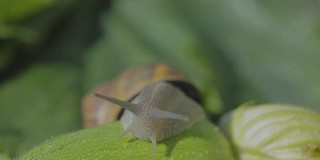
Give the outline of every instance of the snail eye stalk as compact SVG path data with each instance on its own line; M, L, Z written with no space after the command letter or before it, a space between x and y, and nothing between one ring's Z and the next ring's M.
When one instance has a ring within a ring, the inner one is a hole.
M96 93L92 93L91 95L108 101L117 105L124 109L128 110L136 115L139 115L140 111L141 113L140 109L141 107L139 105L124 101L114 98L100 94Z

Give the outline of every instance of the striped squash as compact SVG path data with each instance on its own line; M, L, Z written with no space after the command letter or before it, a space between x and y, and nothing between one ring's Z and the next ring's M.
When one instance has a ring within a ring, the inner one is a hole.
M266 105L246 106L240 107L233 111L229 117L227 124L227 133L230 137L237 152L241 160L260 160L258 159L269 160L320 160L320 114L314 111L308 110L307 109L295 106L280 104L264 104Z

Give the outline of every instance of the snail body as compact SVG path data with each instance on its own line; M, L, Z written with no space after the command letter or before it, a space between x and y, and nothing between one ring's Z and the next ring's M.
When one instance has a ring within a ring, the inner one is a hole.
M129 101L124 101L117 98L97 93L93 93L94 96L104 99L117 105L125 109L125 110L120 120L124 130L120 136L124 136L125 134L130 133L136 138L152 142L154 152L156 149L156 145L157 141L160 141L178 134L190 128L198 122L205 119L205 114L200 104L193 98L192 99L194 93L187 87L189 89L181 89L188 85L183 82L182 85L177 85L177 82L163 81L157 81L146 86L135 96Z

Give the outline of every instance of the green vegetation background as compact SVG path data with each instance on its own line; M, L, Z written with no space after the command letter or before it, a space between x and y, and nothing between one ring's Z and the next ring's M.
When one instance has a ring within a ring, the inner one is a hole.
M305 106L319 111L320 97L320 12L317 0L303 1L296 0L274 1L261 1L247 0L243 1L205 0L175 0L123 0L113 1L87 0L26 0L22 1L0 0L0 159L19 155L51 137L81 129L81 120L80 105L82 96L96 85L111 79L127 67L162 61L170 63L187 74L193 82L201 91L204 97L206 110L214 121L218 115L232 109L242 103L253 99L260 103L275 102L288 103Z

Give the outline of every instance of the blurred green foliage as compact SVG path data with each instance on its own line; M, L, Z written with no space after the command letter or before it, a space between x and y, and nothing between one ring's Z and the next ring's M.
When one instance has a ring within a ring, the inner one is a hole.
M42 48L47 47L49 42L51 42L53 31L59 24L61 20L74 6L73 0L68 0L64 1L60 0L28 0L22 1L12 0L2 0L0 3L0 63L0 72L6 72L6 67L8 71L11 68L15 68L15 65L19 65L16 55L22 56L24 60L32 59L41 53Z
M59 0L29 0L21 1L2 0L0 4L0 144L0 156L7 155L13 156L19 154L50 137L75 130L80 128L80 101L83 94L98 84L111 79L124 69L134 65L165 61L182 70L200 90L204 97L206 110L215 120L215 115L225 112L248 100L254 99L259 102L275 102L288 103L305 106L319 111L320 97L320 75L317 69L320 67L320 15L317 0L303 1L294 0L280 1L256 1L252 0L238 1L178 0L174 1L164 0L118 0L110 4L96 0L63 1Z
M36 145L41 138L43 140L54 135L60 134L66 131L80 128L79 123L80 119L79 104L79 90L76 85L78 80L77 72L69 66L43 65L35 65L14 80L7 83L1 87L0 98L1 104L0 121L3 123L0 123L0 150L6 152L20 153L26 150L31 146Z

